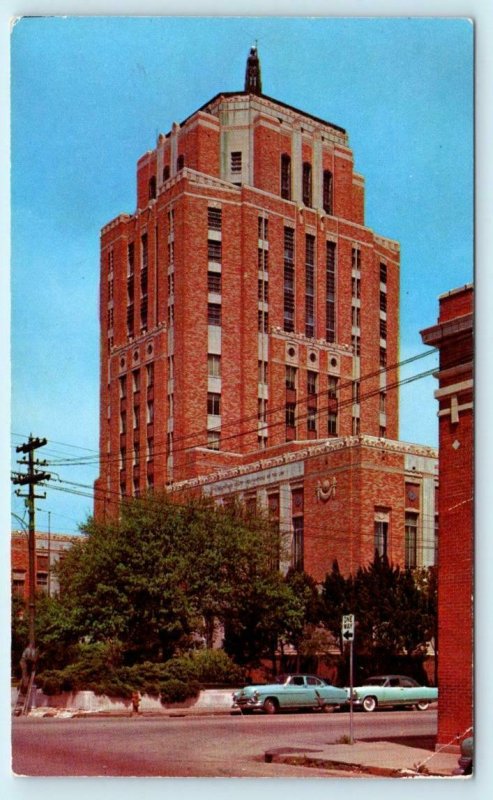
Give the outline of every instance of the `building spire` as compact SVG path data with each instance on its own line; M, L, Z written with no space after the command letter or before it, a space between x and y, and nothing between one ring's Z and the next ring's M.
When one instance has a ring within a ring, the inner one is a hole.
M261 70L259 58L258 59L257 45L251 47L247 61L245 77L245 92L258 95L262 94Z

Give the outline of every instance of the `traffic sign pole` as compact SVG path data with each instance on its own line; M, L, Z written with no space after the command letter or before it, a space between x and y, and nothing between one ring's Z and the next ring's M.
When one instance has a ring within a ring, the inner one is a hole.
M344 642L349 642L350 650L350 662L349 667L350 671L349 680L349 696L350 718L350 728L349 737L351 746L354 743L353 730L353 653L354 631L355 621L354 615L351 614L342 616L342 637Z

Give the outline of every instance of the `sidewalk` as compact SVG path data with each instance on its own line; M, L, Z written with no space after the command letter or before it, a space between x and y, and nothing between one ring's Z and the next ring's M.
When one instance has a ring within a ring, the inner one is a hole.
M370 775L385 777L461 777L453 775L458 765L458 754L449 752L437 752L386 741L355 741L354 744L329 744L321 749L305 750L301 748L282 748L266 751L265 756L266 763L281 763L303 765L307 767L320 767L361 776Z

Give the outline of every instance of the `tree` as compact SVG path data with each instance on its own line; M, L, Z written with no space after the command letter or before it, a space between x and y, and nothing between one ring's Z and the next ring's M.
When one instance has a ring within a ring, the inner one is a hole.
M225 647L241 664L272 652L273 643L293 612L293 594L284 583L277 569L280 543L278 532L265 517L248 515L240 505L226 511L203 498L173 500L165 493L155 493L123 504L120 519L109 522L97 522L91 519L83 527L84 539L70 550L60 569L60 598L77 637L92 641L118 641L122 644L125 663L133 663L142 659L165 660L175 653L190 647L197 633L209 638L216 622L226 629Z
M422 575L415 576L411 570L403 570L389 563L387 558L376 553L373 562L367 567L359 567L355 577L343 578L336 562L333 567L332 573L326 577L322 593L325 623L335 636L340 636L341 619L344 614L353 613L356 619L355 646L356 652L369 657L374 669L384 669L389 660L399 657L413 659L417 662L423 658L435 628L436 607L433 601L433 579L425 581Z

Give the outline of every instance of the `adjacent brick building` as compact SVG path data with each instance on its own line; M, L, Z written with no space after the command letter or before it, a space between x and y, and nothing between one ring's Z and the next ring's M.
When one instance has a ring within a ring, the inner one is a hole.
M100 476L96 484L95 516L114 513L122 497L136 496L153 487L199 486L219 498L233 493L255 502L246 485L260 487L256 501L278 514L288 541L288 559L322 578L337 556L344 570L352 570L372 558L375 546L397 563L427 564L434 563L434 453L430 449L410 467L410 454L398 442L399 245L367 228L364 217L364 178L356 172L345 129L262 94L258 53L252 48L247 65L244 91L220 93L156 141L158 145L137 163L137 211L117 217L102 229L100 304L101 339ZM250 477L235 480L235 469Z
M438 744L446 744L463 735L473 723L473 509L473 287L468 285L441 296L438 323L422 332L423 342L439 349L440 357L438 377L439 387L435 394L439 404L439 468L440 491L439 495L440 545L439 549L438 672L440 690L438 724Z
M80 536L36 532L35 537L35 563L36 591L53 595L58 593L59 587L55 566L63 557L65 553ZM11 568L12 594L27 600L29 596L29 571L28 536L26 531L12 531L11 538Z

